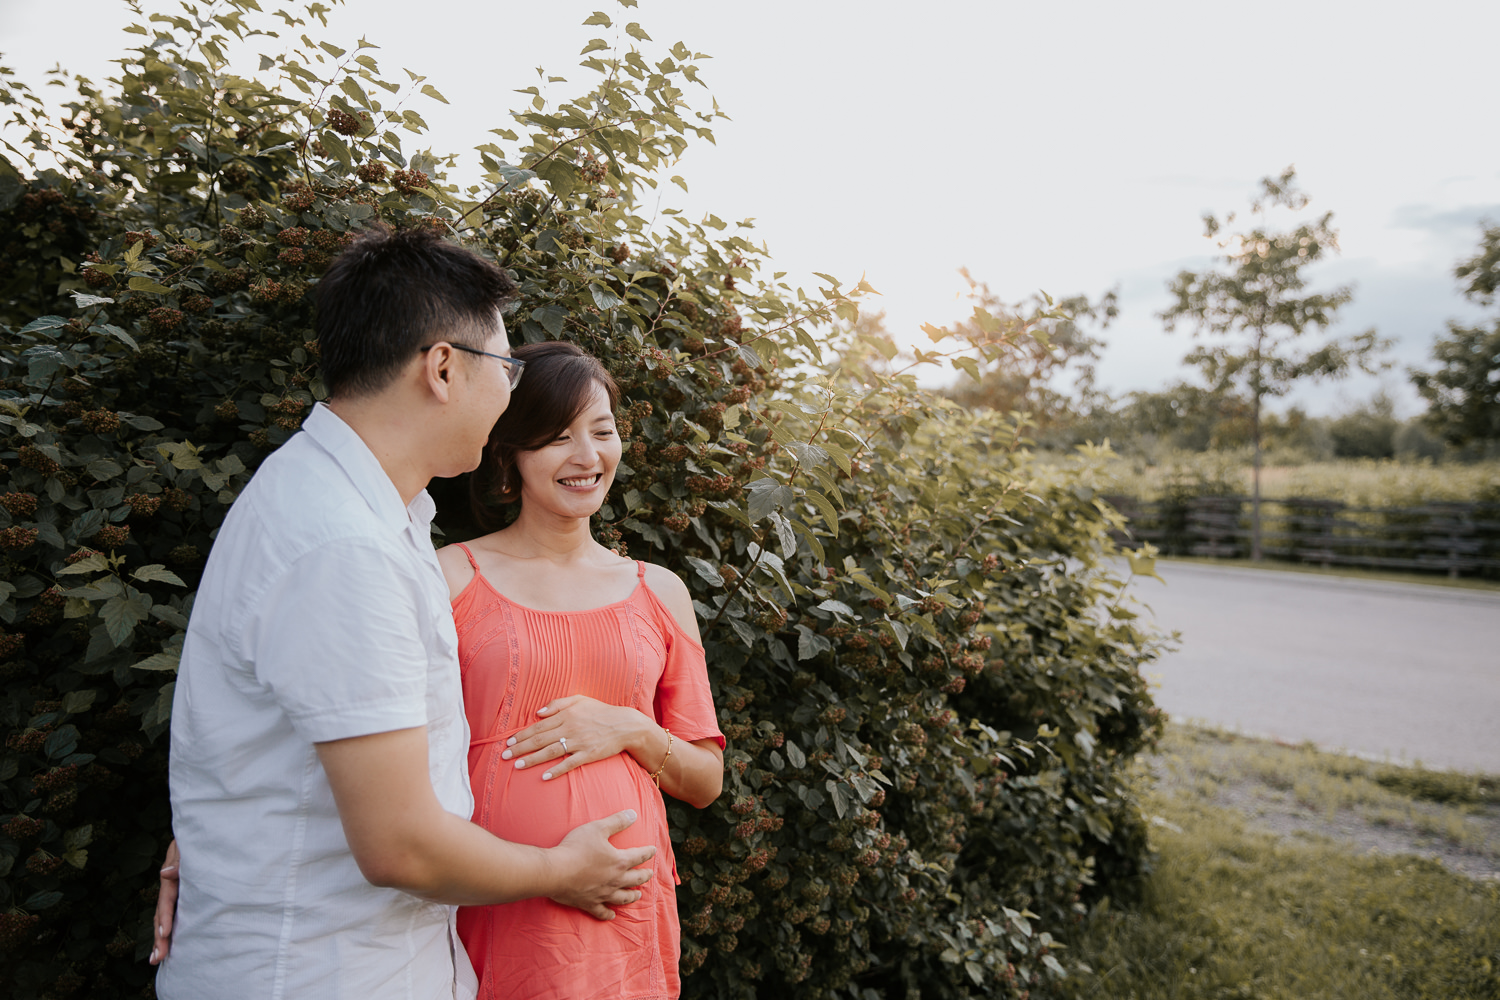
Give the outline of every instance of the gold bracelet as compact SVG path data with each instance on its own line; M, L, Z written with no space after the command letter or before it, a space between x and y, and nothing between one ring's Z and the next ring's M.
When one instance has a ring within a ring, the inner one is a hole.
M672 748L673 738L670 730L663 727L664 731L668 737L668 744L665 756L660 767L653 773L650 776L658 790L660 789L660 778L666 767L668 760L672 753Z

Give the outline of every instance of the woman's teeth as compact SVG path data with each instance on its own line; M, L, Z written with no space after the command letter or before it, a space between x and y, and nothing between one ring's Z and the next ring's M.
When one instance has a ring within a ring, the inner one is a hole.
M598 482L600 475L595 474L590 476L578 478L559 480L563 485L571 487L585 487L593 485Z

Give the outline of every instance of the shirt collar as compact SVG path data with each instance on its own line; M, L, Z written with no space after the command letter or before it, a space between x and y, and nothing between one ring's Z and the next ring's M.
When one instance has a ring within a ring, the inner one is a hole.
M415 524L422 527L429 526L435 514L435 504L425 489L420 491L409 505L403 505L397 488L368 446L346 422L321 402L316 404L301 429L333 457L374 512L395 530L404 530Z

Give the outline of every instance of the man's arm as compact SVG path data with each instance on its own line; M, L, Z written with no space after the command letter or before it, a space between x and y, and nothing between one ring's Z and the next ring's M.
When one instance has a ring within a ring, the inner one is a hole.
M651 873L638 867L655 855L655 846L618 850L607 839L630 826L636 818L632 809L576 828L557 847L546 849L502 841L478 826L441 808L429 778L426 728L413 728L315 744L328 777L346 836L360 870L373 885L395 888L435 901L463 905L492 904L545 896L607 921L615 915L609 907L634 902Z

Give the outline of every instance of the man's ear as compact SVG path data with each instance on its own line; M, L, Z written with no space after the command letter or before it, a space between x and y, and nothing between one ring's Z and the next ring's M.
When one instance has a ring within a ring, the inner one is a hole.
M458 363L458 353L447 342L438 342L421 354L420 376L424 388L429 392L441 403L449 402L455 369Z

